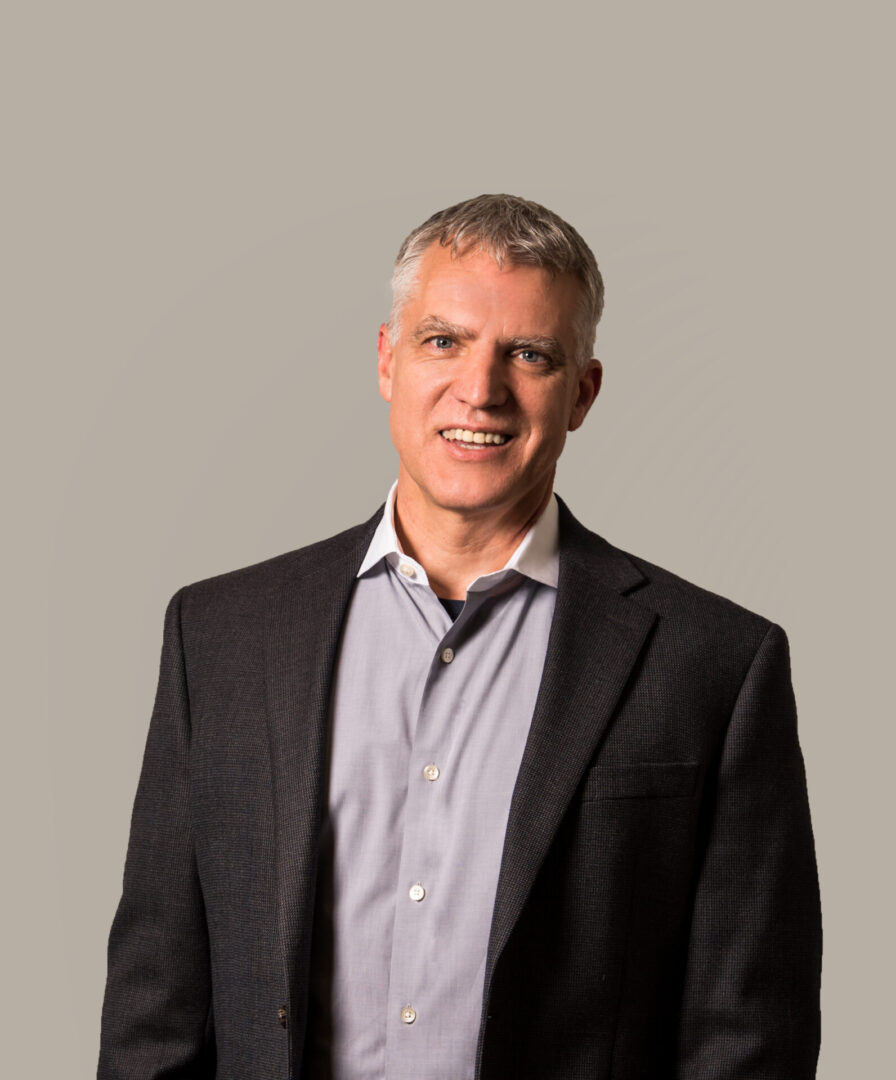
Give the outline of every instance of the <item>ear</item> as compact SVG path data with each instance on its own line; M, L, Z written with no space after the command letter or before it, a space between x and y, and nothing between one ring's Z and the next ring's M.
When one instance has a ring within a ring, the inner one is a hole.
M378 361L377 365L379 392L386 402L391 402L392 390L392 374L393 352L388 325L384 322L379 328L377 345Z
M602 382L602 363L593 357L584 368L579 369L578 374L577 396L573 403L568 426L568 431L574 431L581 426L591 406L599 393Z

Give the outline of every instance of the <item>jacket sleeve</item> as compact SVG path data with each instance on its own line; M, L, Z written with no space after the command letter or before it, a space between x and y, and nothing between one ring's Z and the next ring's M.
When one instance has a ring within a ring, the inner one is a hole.
M696 886L679 1033L677 1076L685 1080L808 1080L815 1077L820 1033L821 923L818 884L803 762L799 746L786 635L772 624L756 653L738 696L727 731L716 776L708 786L703 825L703 859Z
M190 715L181 630L181 607L184 590L179 590L167 607L158 686L132 818L122 895L109 935L108 974L103 1008L98 1080L211 1079L215 1072L208 934L195 859L190 810Z

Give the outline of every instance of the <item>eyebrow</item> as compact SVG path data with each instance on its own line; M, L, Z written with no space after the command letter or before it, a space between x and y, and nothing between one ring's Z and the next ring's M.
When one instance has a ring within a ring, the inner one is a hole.
M440 334L465 341L472 340L475 336L471 330L449 322L435 315L427 315L421 321L414 332L414 339L419 342L431 334Z
M414 332L414 339L419 343L431 334L440 334L462 341L474 340L475 335L471 330L449 322L436 315L427 315L420 322ZM561 362L565 362L566 354L562 344L555 336L536 336L510 338L503 343L506 349L512 352L524 349L528 349L548 355Z
M561 362L565 362L566 356L563 346L559 339L552 337L535 336L529 337L511 338L506 344L509 351L515 351L525 349L536 351L551 357Z

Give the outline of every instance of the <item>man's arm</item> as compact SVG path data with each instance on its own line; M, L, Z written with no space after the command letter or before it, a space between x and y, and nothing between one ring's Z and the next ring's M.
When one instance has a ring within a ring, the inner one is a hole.
M132 819L122 895L110 934L98 1080L141 1080L213 1077L215 1072L208 934L194 856L190 806L190 713L181 634L181 589L167 607L159 681Z
M724 743L714 792L709 790L704 830L704 854L696 891L682 1008L676 1076L691 1080L809 1080L815 1076L820 1032L819 994L821 954L821 929L818 885L803 762L799 747L786 636L778 626L772 626L758 649L739 694Z

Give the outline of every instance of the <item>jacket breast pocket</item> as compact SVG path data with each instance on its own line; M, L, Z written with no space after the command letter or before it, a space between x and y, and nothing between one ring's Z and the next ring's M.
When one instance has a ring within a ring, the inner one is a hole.
M699 762L639 762L613 765L595 765L586 775L582 796L582 800L652 798L689 798L695 793L699 767Z

